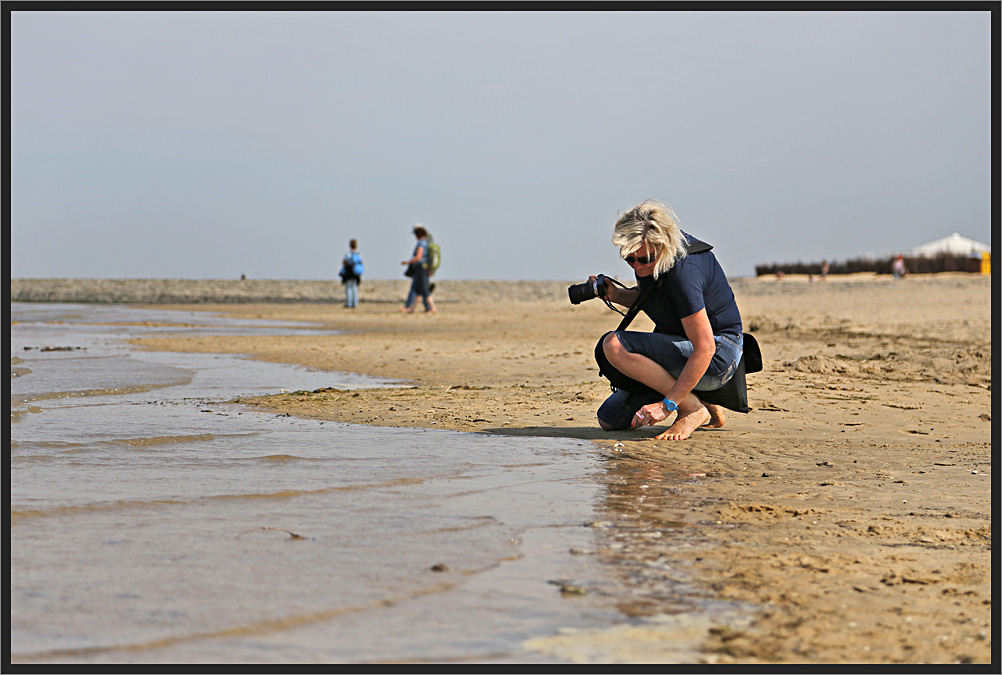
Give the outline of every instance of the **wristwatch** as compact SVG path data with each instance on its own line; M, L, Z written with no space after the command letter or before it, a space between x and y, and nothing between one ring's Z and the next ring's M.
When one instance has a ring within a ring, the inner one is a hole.
M663 405L665 406L667 413L678 411L678 407L676 403L666 397L663 401Z

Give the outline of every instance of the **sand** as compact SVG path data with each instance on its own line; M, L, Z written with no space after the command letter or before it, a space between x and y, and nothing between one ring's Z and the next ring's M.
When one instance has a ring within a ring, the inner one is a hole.
M305 417L377 425L425 427L524 436L556 436L592 440L605 468L609 496L600 507L608 528L595 551L632 578L637 592L621 606L626 614L649 615L672 611L670 601L645 592L644 574L653 574L658 560L670 559L698 589L717 599L743 603L754 612L750 625L700 627L701 661L719 663L991 663L991 285L988 276L944 274L895 281L886 276L857 275L812 282L796 277L735 280L733 284L746 327L759 339L766 367L748 377L750 414L730 413L724 428L699 430L683 442L653 440L665 426L615 433L599 431L593 414L610 389L598 376L591 352L600 335L616 326L620 318L597 300L572 307L560 282L441 282L436 295L440 313L401 315L396 306L407 286L394 282L364 284L358 309L342 308L339 286L327 286L330 301L290 297L259 303L251 293L236 301L209 290L177 308L213 311L241 317L312 322L344 332L319 336L147 338L136 342L150 349L254 354L259 359L405 380L407 387L349 391L323 389L241 400L245 404ZM631 641L624 633L616 638L627 660L644 661L658 642L656 631ZM596 636L559 636L549 646L555 654L567 640L598 640ZM642 316L633 328L647 331L652 325Z

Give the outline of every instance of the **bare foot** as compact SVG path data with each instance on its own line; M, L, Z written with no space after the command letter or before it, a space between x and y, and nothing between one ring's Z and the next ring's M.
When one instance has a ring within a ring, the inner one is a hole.
M399 311L403 313L412 313L414 312L413 308L399 307Z
M719 428L724 426L726 420L723 407L718 405L704 403L710 415L710 420L705 426L709 428Z
M710 422L711 416L710 411L704 406L700 406L699 408L683 416L678 417L674 423L664 432L655 437L658 440L686 440L694 430Z

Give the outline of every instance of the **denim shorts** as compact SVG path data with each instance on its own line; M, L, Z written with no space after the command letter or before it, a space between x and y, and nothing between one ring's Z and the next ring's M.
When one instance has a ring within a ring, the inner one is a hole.
M630 331L616 331L617 337L627 351L644 355L661 365L675 378L679 376L693 350L691 342L687 338L657 333L646 333ZM730 380L737 368L742 354L743 340L741 336L715 335L716 351L705 373L694 388L696 392L718 389ZM637 411L643 406L662 400L663 396L659 394L636 394L623 390L617 390L598 409L598 418L612 428L618 430L629 428Z

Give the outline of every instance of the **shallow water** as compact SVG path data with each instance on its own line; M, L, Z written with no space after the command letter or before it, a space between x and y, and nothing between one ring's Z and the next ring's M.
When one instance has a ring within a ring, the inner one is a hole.
M277 416L226 403L235 397L323 387L354 388L395 384L359 375L323 372L229 356L134 351L122 339L139 335L201 333L217 335L316 330L308 326L228 319L207 314L108 306L11 304L11 438L10 467L11 659L15 662L562 662L600 659L582 647L559 653L531 645L567 631L605 630L628 622L609 594L563 597L555 581L609 586L610 571L594 556L570 554L596 545L596 530L586 527L605 495L594 445L571 439L516 438L433 430L368 427Z

